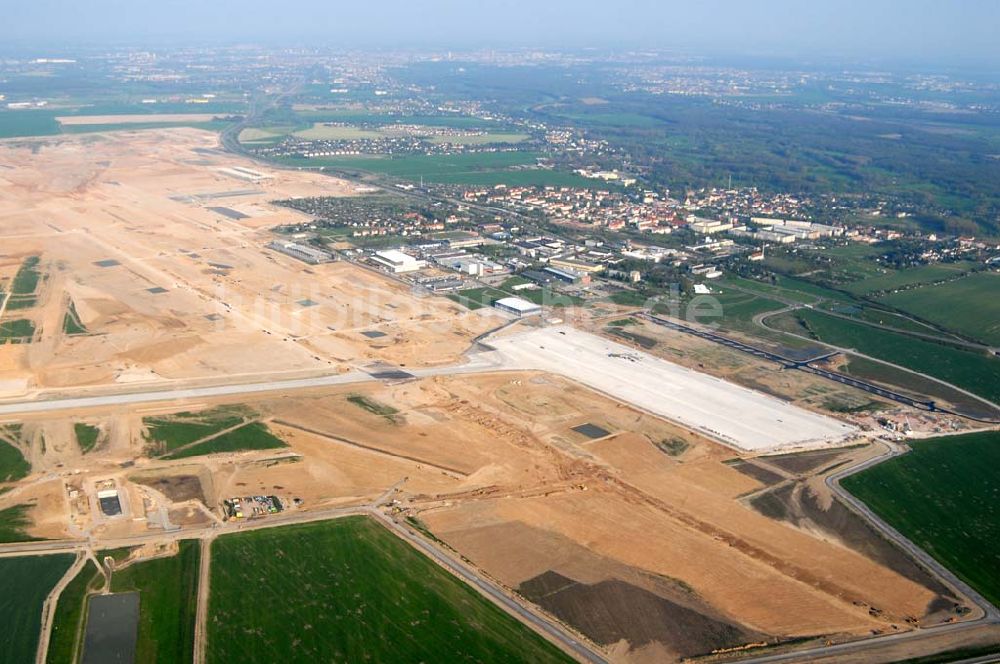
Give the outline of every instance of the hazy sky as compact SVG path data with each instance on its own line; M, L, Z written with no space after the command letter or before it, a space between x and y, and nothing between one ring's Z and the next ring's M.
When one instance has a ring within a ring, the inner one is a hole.
M1000 0L739 0L416 0L92 0L4 0L4 19L0 34L4 40L51 45L63 41L100 43L111 41L138 44L152 40L203 41L262 41L332 45L463 47L473 45L603 46L674 47L707 52L793 53L898 56L904 59L971 58L982 61L1000 58Z

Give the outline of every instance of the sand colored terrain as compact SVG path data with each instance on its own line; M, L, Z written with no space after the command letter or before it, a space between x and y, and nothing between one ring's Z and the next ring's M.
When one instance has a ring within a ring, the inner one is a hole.
M583 633L619 662L674 661L724 648L801 637L836 641L949 620L956 601L945 588L851 522L823 488L822 472L842 461L873 453L869 447L792 460L740 454L688 429L556 375L535 370L361 382L271 395L108 406L22 417L7 436L32 465L32 474L0 492L0 509L28 504L31 536L88 538L95 546L127 536L153 542L211 528L223 520L222 500L235 496L277 495L290 512L312 512L393 498L385 508L393 517L427 530L490 576ZM273 237L268 228L304 218L268 201L296 196L352 194L351 185L317 174L271 170L217 151L214 136L195 130L167 130L0 143L0 280L9 281L25 257L39 255L44 276L34 305L17 313L35 322L33 343L0 347L0 383L76 393L111 384L217 381L368 370L376 366L430 367L458 362L475 336L504 322L491 310L468 312L444 298L424 296L383 275L345 263L312 266L263 248ZM148 420L234 404L287 443L288 447L167 460L150 446ZM814 409L826 398L858 398L843 388L821 386L792 372L780 372L681 335L631 328L658 340L651 352L691 368L724 374L769 394L805 394L802 402ZM97 508L96 491L111 484L120 490L124 515L106 518ZM98 427L97 447L84 454L76 440L75 423ZM68 335L62 325L71 305L88 334ZM235 165L265 172L262 179L235 177Z
M378 361L415 366L455 362L474 337L503 321L490 311L470 312L443 298L422 297L388 277L341 262L312 266L265 248L274 237L268 228L305 219L297 212L271 205L269 201L291 197L352 194L352 186L321 174L264 170L267 178L246 180L232 176L232 166L262 171L256 164L216 151L216 136L189 128L0 143L0 275L11 277L26 256L40 255L43 278L36 306L15 313L36 322L35 343L3 348L0 358L0 386L19 379L35 389L163 380L338 372ZM71 303L89 334L69 336L63 333L63 319ZM211 208L221 207L246 216L236 220ZM372 339L360 333L379 330L386 336Z
M150 457L142 418L205 408L215 404L168 404L79 413L69 417L100 427L99 448L84 456L75 448L71 426L39 416L22 422L24 439L46 434L46 449L31 452L36 472L0 500L0 507L32 501L37 533L57 537L61 520L63 536L85 533L98 539L153 533L162 528L205 528L222 518L221 501L230 496L274 494L292 509L306 511L368 503L395 486L399 517L412 517L495 579L541 605L604 646L615 661L670 661L724 647L798 637L846 638L910 627L906 619L940 623L953 601L945 588L893 556L878 555L866 543L876 535L838 534L837 526L815 527L832 503L826 495L807 521L767 516L751 504L752 497L796 481L822 486L810 474L866 449L826 451L811 459L746 459L770 468L770 475L752 473L733 463L734 452L695 433L551 374L506 372L359 384L255 401L245 406L290 446L282 449L227 453L171 461ZM75 488L82 495L99 481L113 480L126 491L131 519L104 519L83 499L68 499ZM607 433L596 438L573 429L589 423Z

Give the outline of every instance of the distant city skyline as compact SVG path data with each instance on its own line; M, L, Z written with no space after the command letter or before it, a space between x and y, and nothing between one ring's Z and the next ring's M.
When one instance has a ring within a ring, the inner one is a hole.
M17 3L5 9L5 42L22 47L52 48L61 44L128 44L269 42L275 44L307 43L316 46L465 48L483 46L667 48L711 54L747 54L813 57L832 56L922 61L977 61L988 66L1000 57L1000 42L994 34L1000 22L1000 2L973 0L962 2L935 2L927 0L849 0L813 3L784 0L677 2L670 0L498 0L483 6L473 2L453 0L384 0L374 3L298 0L276 3L259 0L166 0L154 3L137 0L90 0L85 4L66 0L38 0Z

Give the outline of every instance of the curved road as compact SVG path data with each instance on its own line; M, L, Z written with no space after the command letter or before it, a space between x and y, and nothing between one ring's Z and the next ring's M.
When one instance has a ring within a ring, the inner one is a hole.
M907 450L886 442L886 451L857 465L843 469L828 476L824 481L836 497L883 535L943 582L975 604L981 613L980 618L919 629L912 631L886 635L832 645L756 657L739 660L741 664L772 664L780 662L795 662L836 655L862 652L866 649L892 642L920 639L932 634L953 633L979 628L986 624L1000 624L1000 611L953 573L879 517L863 503L840 486L840 480L846 477L865 470L890 459L905 454ZM983 658L972 658L969 662L993 662L998 660L998 656L990 655Z
M861 353L855 349L841 347L783 330L772 328L766 325L766 319L776 315L804 307L803 305L785 307L783 309L757 314L752 321L767 330L822 346L839 352L882 364L904 372L912 374L939 384L980 402L990 407L996 412L1000 412L1000 405L969 391L940 379L887 361L882 359ZM958 414L963 417L969 416Z
M196 664L204 662L207 642L208 597L211 541L218 535L361 515L372 517L393 533L458 577L505 611L526 624L578 660L595 664L607 664L600 650L531 605L507 592L497 584L481 575L478 570L391 518L378 508L395 492L393 487L370 504L356 507L333 508L312 512L287 512L253 521L212 526L169 533L157 532L131 537L100 541L101 548L113 548L138 545L154 541L189 539L202 539L194 648ZM88 551L94 543L84 540L61 540L5 545L0 545L0 555L20 555ZM49 628L43 630L37 653L37 662L45 662L53 610L59 594L88 559L81 555L45 601L45 625Z

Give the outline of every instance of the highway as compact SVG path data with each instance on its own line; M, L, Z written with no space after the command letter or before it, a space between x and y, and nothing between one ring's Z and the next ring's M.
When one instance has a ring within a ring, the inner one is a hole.
M796 650L736 660L741 664L776 664L784 662L792 662L800 664L808 664L823 658L862 653L874 647L904 641L928 637L928 629L880 636L810 649ZM933 629L937 635L946 630L954 634L981 628L981 622L975 623L956 623ZM998 654L958 661L951 664L960 664L965 662L972 664L980 662L989 663L1000 661L1000 652ZM876 660L871 661L894 661L885 659Z

